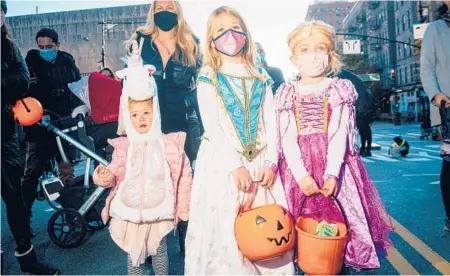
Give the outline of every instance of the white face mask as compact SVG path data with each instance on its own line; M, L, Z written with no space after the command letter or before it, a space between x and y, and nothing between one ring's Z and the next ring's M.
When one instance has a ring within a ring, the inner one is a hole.
M329 63L329 59L328 54L322 53L307 53L297 57L297 65L301 76L313 77L317 77L324 73L328 67Z

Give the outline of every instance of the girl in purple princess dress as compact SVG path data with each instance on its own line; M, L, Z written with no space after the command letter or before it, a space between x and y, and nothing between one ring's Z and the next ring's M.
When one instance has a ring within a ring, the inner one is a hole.
M393 229L388 214L372 181L356 150L355 103L357 96L354 86L347 80L326 77L339 72L341 65L335 53L334 31L331 26L319 21L311 21L298 27L288 36L288 44L292 54L291 60L300 73L299 80L284 84L278 90L276 100L280 158L279 162L280 174L290 210L295 218L300 216L313 218L320 221L325 220L330 223L345 221L331 195L335 196L342 206L351 231L345 257L345 264L356 269L375 269L380 267L379 257L386 256L386 249L392 245L388 235Z

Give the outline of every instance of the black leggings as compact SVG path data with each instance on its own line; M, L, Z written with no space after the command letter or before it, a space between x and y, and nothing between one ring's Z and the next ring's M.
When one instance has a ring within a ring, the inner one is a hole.
M23 175L23 170L19 146L19 143L15 134L12 139L2 140L1 180L1 196L5 202L7 219L9 226L17 245L17 252L22 253L26 252L31 246L31 240L29 218L29 214L22 198L21 185L21 178Z
M450 219L450 161L445 161L444 159L442 167L440 180L441 184L441 188L443 199L446 215L446 217Z

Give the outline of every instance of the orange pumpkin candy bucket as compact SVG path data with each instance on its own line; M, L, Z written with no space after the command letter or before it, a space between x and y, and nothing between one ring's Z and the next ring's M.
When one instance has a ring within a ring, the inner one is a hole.
M343 216L345 223L336 223L338 227L338 232L337 236L328 237L326 236L317 236L315 233L319 221L309 218L300 217L297 219L295 227L297 231L297 242L298 246L297 251L298 265L305 274L312 275L336 275L341 271L343 264L349 232L348 222L341 205L337 198L333 197ZM302 204L301 209L303 206L305 199Z
M39 122L43 115L43 108L40 102L34 98L29 97L18 100L12 108L13 114L15 119L17 123L23 126L31 126Z
M286 209L276 203L272 193L268 189L275 203L262 206L245 210L242 203L235 221L235 236L238 247L243 256L252 261L256 261L272 259L282 255L289 250L293 248L295 241L295 230L292 217Z

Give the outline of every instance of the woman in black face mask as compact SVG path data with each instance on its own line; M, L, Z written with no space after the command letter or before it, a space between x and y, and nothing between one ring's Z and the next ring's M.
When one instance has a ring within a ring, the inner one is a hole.
M195 161L200 143L200 138L203 133L203 129L198 108L196 92L196 81L197 73L201 66L201 60L199 48L199 40L195 37L183 16L179 1L154 1L150 9L146 25L139 28L127 43L127 50L131 50L131 44L135 39L139 46L144 64L150 64L156 67L156 71L153 75L157 84L159 102L161 117L161 127L163 133L183 132L187 134L185 150L194 170ZM181 221L178 225L180 240L180 251L184 255L184 239L188 222Z

